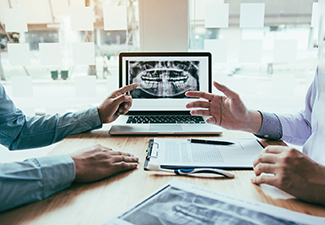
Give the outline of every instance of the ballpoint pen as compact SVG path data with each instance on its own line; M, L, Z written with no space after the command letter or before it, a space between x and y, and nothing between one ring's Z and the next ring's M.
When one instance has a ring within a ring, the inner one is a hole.
M157 163L155 163L149 162L147 169L153 171L162 171L171 173L175 173L177 175L193 175L202 173L209 174L221 175L227 178L234 178L235 174L226 170L219 169L215 168L199 168L181 169L169 169L161 168L161 166Z
M225 141L211 140L195 139L187 139L192 143L204 144L219 145L232 145L236 143L233 142Z

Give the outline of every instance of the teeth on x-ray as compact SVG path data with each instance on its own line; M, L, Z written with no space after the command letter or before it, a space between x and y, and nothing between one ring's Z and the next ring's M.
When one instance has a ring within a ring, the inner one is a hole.
M176 89L184 89L185 85L183 81L176 81L178 82L174 82L174 85Z
M171 77L167 80L172 81L181 81L185 82L187 80L188 76L182 76L178 77Z
M171 97L185 97L185 92L192 90L199 90L199 61L130 61L129 64L130 83L139 83L138 89L146 93L146 96L158 97L162 97L166 98ZM137 98L141 98L141 92L136 91L137 94L132 95L133 92L131 92L132 97Z

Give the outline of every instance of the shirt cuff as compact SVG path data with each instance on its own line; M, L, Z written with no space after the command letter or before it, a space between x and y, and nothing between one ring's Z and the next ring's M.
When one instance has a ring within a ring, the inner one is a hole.
M75 166L74 162L70 156L66 154L60 154L62 155L57 155L42 157L36 159L40 166L42 174L43 180L43 198L46 198L54 193L66 188L69 187L75 178Z
M262 117L262 124L259 132L254 135L257 136L257 137L267 139L273 139L277 140L281 139L283 134L282 130L282 126L280 121L276 114L272 113L263 112L259 111L261 113Z
M89 131L95 129L97 129L102 127L102 123L101 123L97 107L93 107L91 108L86 110L80 111L75 113L76 117L77 120L79 124L79 128L72 133L80 133Z

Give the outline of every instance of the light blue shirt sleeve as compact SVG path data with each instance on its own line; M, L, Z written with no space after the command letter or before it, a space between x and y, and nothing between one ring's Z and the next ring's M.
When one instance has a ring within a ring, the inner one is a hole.
M255 135L261 138L276 139L280 139L289 143L297 145L304 145L307 140L308 140L312 133L312 129L311 125L313 108L314 106L318 88L318 81L317 77L318 75L318 70L317 70L315 78L308 90L305 99L305 109L300 112L295 113L291 114L276 114L272 113L260 112L262 115L262 125L260 131Z
M28 159L22 162L17 162L0 164L0 212L16 207L20 205L26 204L41 200L61 190L70 186L75 177L75 168L74 163L71 157L65 154L59 155L49 156L31 159Z
M57 114L53 115L26 117L22 111L16 108L13 102L7 95L3 86L0 83L0 143L10 149L19 149L34 148L48 145L60 141L69 135L88 131L102 127L98 112L97 107L75 113L67 113L61 116ZM75 177L75 166L73 161L69 155L57 155L26 160L23 162L17 162L0 164L0 212L17 206L37 201L45 198L52 194L65 188L71 185Z
M259 132L255 135L260 138L268 139L281 140L294 144L299 145L303 145L311 134L311 126L307 116L310 112L307 106L305 111L294 114L277 114L259 111L262 115L262 124Z
M315 100L317 95L317 90L320 88L317 88L318 84L317 80L318 69L314 80L310 86L306 95L305 100L305 106L304 110L294 114L279 114L278 116L280 120L283 127L283 140L290 143L297 145L304 145L307 140L308 140L312 133L312 125L311 127L312 119L312 113L314 109Z
M6 94L5 90L0 83L0 143L11 150L41 147L60 141L69 135L88 131L102 127L98 112L97 107L90 108L90 109L74 113L67 113L63 115L55 114L57 115L48 115L42 116L26 117L21 110L17 109L11 99Z

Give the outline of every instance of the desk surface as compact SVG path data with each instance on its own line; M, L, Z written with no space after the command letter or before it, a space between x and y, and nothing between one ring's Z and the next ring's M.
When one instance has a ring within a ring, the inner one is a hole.
M164 175L153 172L144 171L143 166L149 139L153 137L146 136L132 137L111 137L107 135L107 131L100 130L89 133L70 136L56 146L50 154L55 154L66 153L98 143L110 147L114 150L125 151L129 152L139 157L140 161L138 169L117 175L113 177L98 182L86 184L74 184L69 188L57 193L42 201L20 207L0 214L0 224L94 224L101 224L113 217L118 215L133 205L154 192L169 182L176 175ZM295 211L312 215L325 217L325 207L320 206L307 203L294 199L289 195L273 187L266 185L257 186L251 183L250 179L253 174L253 170L240 170L234 171L236 175L235 179L215 178L195 178L183 176L177 176L179 180L231 195L271 204L277 206ZM222 136L216 138L255 138L251 134L235 131L225 131Z

